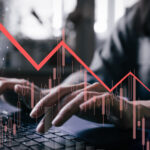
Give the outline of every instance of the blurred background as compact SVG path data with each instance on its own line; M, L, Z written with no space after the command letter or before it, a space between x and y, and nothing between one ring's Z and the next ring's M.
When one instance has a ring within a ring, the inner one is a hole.
M100 45L104 43L106 38L111 32L115 24L126 12L130 6L137 2L137 0L0 0L0 21L22 46L35 60L39 64L43 59L62 39L62 30L65 29L65 41L76 53L88 66L91 63L95 49L97 49ZM53 71L54 67L57 67L60 59L59 52L38 72L32 66L18 51L1 32L0 34L0 75L3 76L28 78L32 78L34 80L39 80L40 79L43 83L46 82L48 77L52 76ZM65 59L66 63L65 71L63 70L63 79L72 72L79 69L80 67L67 52L66 55ZM74 69L72 69L72 65L74 62Z

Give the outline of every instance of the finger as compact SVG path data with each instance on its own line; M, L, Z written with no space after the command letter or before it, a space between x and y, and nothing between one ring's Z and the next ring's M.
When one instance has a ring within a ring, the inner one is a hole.
M14 91L18 94L19 94L24 97L26 97L25 101L24 102L25 104L29 104L31 107L31 99L32 87L31 86L19 85L18 84L14 86ZM37 92L36 88L33 93L34 93L34 104L36 104L39 100L42 93L41 94L41 90L38 90Z
M27 86L21 85L15 85L14 87L14 91L21 96L23 96L23 98L21 99L26 106L30 109L31 109L31 99L30 101L31 93L31 88Z
M79 93L85 91L85 92L88 91L92 91L101 93L105 93L103 92L107 93L105 92L103 87L100 83L96 82L97 83L87 85L87 86L81 89L74 92L75 94L76 92Z
M5 81L1 82L0 83L0 94L2 94L6 89Z
M23 95L21 96L26 96L30 97L31 95L31 89L34 88L34 92L38 93L36 94L41 94L39 92L41 91L40 88L33 84L33 87L32 85L29 81L28 84L23 85L19 84L14 85L14 91L17 93Z
M93 84L90 86L89 87L90 92L91 91L102 92L106 92L106 90L103 85L98 82L97 82Z
M36 129L36 131L40 133L44 133L48 131L48 130L52 125L52 121L56 115L58 110L57 107L52 107L50 108L46 108L45 111L45 115L42 119L38 125Z
M75 88L76 92L72 92L75 93L70 96L73 98L78 94L83 91L100 91L99 87L100 88L101 87L99 83L95 83L91 85L87 84L87 87L85 87L83 86L86 84L82 83L80 84L70 86L62 87L60 88L62 89L56 89L56 91L52 94L48 95L41 100L35 107L31 113L30 116L34 118L34 117L38 117L42 115L43 113L43 111L44 107L51 106L55 103L59 102L55 100L59 99L58 98L58 94L60 98L61 97L67 94L68 92L69 94L71 90L71 93L73 88L74 90ZM66 103L67 102L72 99L69 96L67 101L66 99ZM37 116L34 115L36 114ZM84 90L83 88L84 87Z
M77 113L79 109L79 105L84 101L84 98L85 92L80 93L78 96L77 96L71 101L64 106L60 111L53 121L52 122L53 125L58 126L62 125L65 121L69 119L73 114ZM88 99L93 96L95 95L99 95L99 93L95 92L87 92L87 97Z
M4 77L0 77L0 80L7 80L9 78Z
M37 127L36 130L38 132L43 133L47 131L52 125L52 121L56 116L58 112L58 110L59 110L67 103L76 96L80 91L81 94L80 89L78 92L74 92L74 94L70 94L69 96L66 96L66 98L62 98L64 99L60 102L59 107L59 109L57 104L57 106L53 106L53 108L56 110L52 111L52 108L48 108L50 107L43 109L46 111L44 111L46 115L45 116L40 122Z
M92 92L93 91L94 92L99 92L99 94L101 95L107 92L100 92L99 91L101 90L99 89L100 85L99 83L95 83L91 85L89 85L86 87L82 89L76 91L67 96L63 99L64 100L60 102L62 106L63 106L74 98L82 92L85 92L86 94L86 90L88 93L89 91Z
M55 103L53 102L57 103L59 101L55 101L58 99L59 90L57 90L57 94L56 92L54 96L54 94L49 96L50 95L48 95L41 100L38 104L38 107L37 104L33 110L30 115L32 118L39 117L43 114L44 108L44 107L48 107L49 105L49 107ZM59 102L63 104L60 105L63 106L70 101L76 96L80 93L84 91L93 91L97 92L101 91L101 85L99 83L95 83L91 85L87 84L87 87L84 87L84 83L81 83L81 84L70 86L65 87L65 88L69 88L67 90L69 89L69 90L74 88L75 90L76 88L76 92L72 92L74 93L69 96L71 97L66 97L68 98L64 100L66 101L61 102L61 101ZM60 97L64 96L63 95L63 91L62 90L60 93ZM51 101L49 100L52 99ZM61 94L62 92L62 96ZM63 90L63 87L62 89ZM67 89L64 89L65 90ZM55 98L52 98L53 97Z
M72 99L77 95L78 95L80 91L81 94L80 89L78 92L74 92L74 94L72 94L63 99L63 103L62 104L62 100L59 105L60 107L59 109L57 106L57 110L55 106L55 109L52 113L51 108L47 108L49 109L51 109L47 111L49 112L47 112L45 108L46 117L43 118L39 124L36 130L37 130L37 132L43 133L47 131L52 125L52 121L56 116L58 112L58 110L59 110ZM100 93L94 92L91 93L97 95ZM88 94L89 97L90 93L90 91Z
M63 103L60 104L60 108L58 109L57 108L57 112L55 109L55 112L52 118L50 119L51 118L47 116L53 115L51 114L53 113L49 113L50 111L45 114L48 114L46 115L47 117L44 117L39 124L37 128L37 131L43 133L47 131L51 126L52 125L51 121L53 120L57 113L59 109L61 108L67 103L80 93L84 90L79 90L75 92L72 93L74 94L71 94L65 98L63 99ZM96 84L92 84L94 85L92 86L87 87L87 91L93 88L93 86L96 86ZM100 93L94 92L93 91L92 94L98 95ZM91 92L89 92L88 95L88 97L91 93Z
M52 121L56 116L58 112L58 110L59 110L67 103L77 95L78 92L79 94L80 89L79 91L74 93L75 94L71 94L68 96L65 97L67 98L63 98L63 100L59 103L61 104L57 105L57 109L56 108L56 106L52 106L55 107L55 109L52 113L52 108L48 108L50 110L46 111L47 110L47 108L43 109L46 110L44 111L46 115L45 116L40 122L37 127L36 130L37 132L41 133L45 133L52 125Z
M19 85L18 84L14 86L14 91L17 93L22 95L23 96L31 96L31 88L29 86Z
M72 92L72 88L73 89L77 90L82 88L84 87L84 83L79 84L70 86L66 86L57 88L56 89L55 91L50 93L40 100L36 105L30 114L31 117L33 118L41 116L44 112L44 107L49 107L55 104L56 102L57 104L58 97L59 95L59 99L60 98L66 95L67 94Z
M58 104L59 105L62 107L72 100L78 95L83 92L87 93L85 91L85 89L81 89L79 90L78 90L68 95L61 100ZM92 86L88 86L86 89L87 92L97 92L92 89ZM107 92L100 92L99 95L101 95Z
M94 108L95 106L99 106L97 105L103 101L101 100L107 101L108 100L112 100L113 99L113 95L109 93L105 93L105 94L97 96L98 97L93 97L89 100L80 105L80 110L82 111L86 109L84 108Z
M19 79L11 78L13 79L8 79L6 80L6 84L10 85L11 86L18 84L23 85L29 85L30 83L30 82L24 79Z
M86 90L88 93L88 91L93 92L91 91L95 92L99 92L101 94L105 93L103 92L104 91L100 89L102 89L100 84L98 83L93 83L95 84L88 85L88 86L83 88L83 89L78 90L72 93L72 95L76 96L77 95L82 92L85 92L86 94Z
M0 94L4 92L5 90L9 89L10 90L14 90L14 85L18 84L23 85L29 84L28 83L28 81L23 79L8 79L7 77L7 79L0 81Z

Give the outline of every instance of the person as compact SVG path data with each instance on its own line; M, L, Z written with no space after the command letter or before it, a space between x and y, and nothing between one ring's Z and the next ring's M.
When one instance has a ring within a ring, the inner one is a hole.
M81 117L94 121L98 121L101 116L100 110L100 106L104 101L110 104L110 116L109 120L123 128L127 129L132 128L133 124L132 125L133 115L131 115L133 111L133 105L136 109L136 115L140 112L139 120L143 118L141 117L149 118L150 114L150 97L149 93L141 87L138 90L138 97L142 100L136 101L130 101L126 98L122 96L123 104L122 117L120 117L120 108L119 110L120 102L120 96L113 93L109 93L100 83L96 82L94 78L89 75L88 76L90 80L86 87L84 82L84 74L81 72L77 72L72 74L61 84L51 89L41 89L35 85L34 89L35 99L37 103L29 115L33 118L38 118L43 115L44 115L43 119L40 122L37 127L37 132L45 132L52 126L50 125L60 126L73 115L75 114ZM126 15L119 21L112 33L105 43L101 48L97 55L99 59L95 62L98 64L97 68L93 68L96 74L108 85L114 81L114 83L118 81L125 75L130 71L136 70L136 75L140 77L145 84L150 84L150 66L149 59L150 53L149 49L150 43L149 39L150 33L150 0L141 0L127 11ZM26 99L30 99L31 87L31 83L23 79L12 79L0 77L0 92L1 94L8 90L13 90L17 93L22 95L26 97ZM125 107L127 107L129 111L125 111ZM30 100L25 102L29 104ZM95 111L97 113L88 113ZM85 99L85 91L86 93L86 102Z

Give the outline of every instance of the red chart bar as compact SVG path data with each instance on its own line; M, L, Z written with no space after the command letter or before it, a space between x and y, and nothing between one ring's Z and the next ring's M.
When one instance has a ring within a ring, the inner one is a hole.
M146 150L150 150L149 141L147 141L146 146Z
M136 81L133 77L133 139L136 139L136 103L135 105L136 101Z
M123 88L120 88L120 118L122 118L123 105Z
M35 107L34 106L34 83L32 81L31 86L31 108Z
M142 118L142 144L144 147L145 143L145 118Z

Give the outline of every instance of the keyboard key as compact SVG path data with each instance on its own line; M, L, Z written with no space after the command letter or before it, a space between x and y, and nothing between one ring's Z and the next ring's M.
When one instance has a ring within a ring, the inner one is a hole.
M56 137L58 138L53 138L52 140L60 144L65 145L65 147L70 147L75 145L75 143L70 140L65 139L61 137Z
M25 137L21 137L23 138L16 138L15 141L20 142L30 141L29 140L29 139Z
M12 140L8 138L4 138L2 139L3 143L11 142Z
M27 134L27 132L19 132L18 134L18 131L16 137L18 135L22 136L26 136Z
M64 148L64 146L57 143L53 141L49 140L48 142L45 142L42 144L52 149L57 149L55 150L59 149Z
M33 141L29 140L31 141L24 142L22 143L26 146L30 146L38 144L37 142Z
M4 143L5 146L10 147L16 146L20 144L19 143L15 141L11 141Z
M28 147L27 147L23 145L21 145L13 147L10 149L15 150L28 150Z
M60 130L56 128L52 128L47 132L50 133L56 133L60 132Z
M0 149L1 150L11 150L9 148L5 147L1 148Z
M43 145L34 145L36 146L31 146L31 149L34 150L49 150L51 149Z
M44 136L44 137L49 139L57 137L56 135L50 133L45 135Z
M3 143L0 143L0 149L3 148Z
M27 135L26 137L30 139L40 138L39 137L41 136L37 134L33 134L31 135Z
M64 139L73 140L77 138L71 135L67 135L62 137L66 138Z
M43 137L39 138L33 139L37 142L44 142L48 141L48 139Z
M75 146L76 144L76 149L84 149L85 147L85 143L81 141L76 141L75 144L76 142Z
M68 133L62 132L57 132L59 133L54 133L59 136L64 136L68 135Z
M28 130L27 132L26 130L26 135L31 135L35 133L35 131L31 130L33 131Z
M20 134L16 134L14 137L13 135L14 139L25 137L23 136L25 135Z
M17 131L18 133L27 132L27 129L22 127L20 127Z
M64 149L66 150L78 150L74 147L68 147L66 148ZM80 148L80 150L81 150L81 149Z

